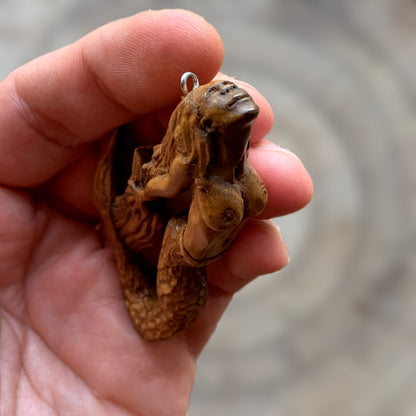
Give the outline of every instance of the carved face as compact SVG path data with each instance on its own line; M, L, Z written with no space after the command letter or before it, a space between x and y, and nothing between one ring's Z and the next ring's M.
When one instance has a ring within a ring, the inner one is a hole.
M217 171L222 170L221 174L228 177L231 175L226 171L234 169L244 160L248 149L251 130L253 123L259 112L259 109L252 98L246 91L230 81L220 81L208 84L193 90L191 99L196 105L197 110L199 114L199 127L209 139L211 143L211 161L210 165Z
M234 116L238 118L239 116L243 117L247 121L254 118L258 115L259 109L251 97L246 91L229 81L221 81L210 86L207 90L204 95L208 108L222 109Z
M230 81L220 81L208 84L193 91L196 97L192 97L198 104L198 111L203 117L202 121L208 129L210 124L214 124L216 128L229 127L236 123L240 125L251 124L258 115L259 109L251 97L246 91Z

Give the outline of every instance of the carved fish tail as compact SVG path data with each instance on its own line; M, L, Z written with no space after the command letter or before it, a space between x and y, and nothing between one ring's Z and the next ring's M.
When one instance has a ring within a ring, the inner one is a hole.
M163 234L166 222L163 216L157 212L149 210L144 204L137 204L135 199L139 195L140 191L134 190L129 187L124 194L115 198L111 208L111 215L114 222L114 227L116 228L119 235L127 247L134 252L138 253L147 248L160 244Z
M138 291L134 283L134 279L125 283L124 291L127 307L135 327L142 337L149 341L157 341L169 338L178 332L183 330L190 326L198 316L205 304L207 299L206 276L206 271L205 267L196 268L191 266L183 260L181 253L181 237L187 222L184 218L170 220L166 229L159 259L156 290L152 294L150 290ZM133 274L141 273L137 269L128 274L133 278Z
M172 219L167 224L160 253L158 266L156 284L142 271L138 252L153 244L156 235L162 235L166 221L156 212L147 211L146 207L141 207L140 212L134 211L134 204L128 201L130 196L127 192L118 198L115 194L112 166L112 160L116 139L114 134L98 163L95 179L95 204L98 209L106 230L112 242L121 284L129 313L136 329L143 338L150 341L157 341L169 338L178 332L188 327L197 317L205 304L207 296L205 267L192 267L182 258L182 237L186 224L186 218ZM138 175L138 169L134 169L133 174Z

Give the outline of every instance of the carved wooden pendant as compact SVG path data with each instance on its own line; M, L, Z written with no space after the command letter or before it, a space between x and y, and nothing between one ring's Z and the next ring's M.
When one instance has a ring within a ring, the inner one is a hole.
M126 304L134 325L143 338L150 341L163 340L186 328L196 319L207 301L206 265L220 257L232 244L237 234L248 218L258 215L265 207L267 194L264 184L247 160L251 129L259 109L247 92L230 81L217 81L198 87L196 76L188 72L182 79L183 98L172 114L166 134L161 143L155 146L140 146L128 152L122 127L113 135L98 164L94 183L95 201L106 230L111 239ZM194 79L194 89L188 93L187 77ZM127 163L131 168L126 175L122 168Z

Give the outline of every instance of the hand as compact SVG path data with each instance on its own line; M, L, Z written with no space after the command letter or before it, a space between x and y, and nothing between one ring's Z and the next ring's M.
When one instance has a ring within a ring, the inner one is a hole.
M306 204L311 199L312 183L301 162L290 153L262 139L271 127L273 117L269 105L252 87L244 85L262 109L253 131L253 144L249 160L266 182L269 194L269 204L261 219L253 220L244 228L230 251L209 268L210 297L206 308L198 320L189 330L163 343L145 343L133 329L122 298L111 250L102 247L94 225L98 221L92 201L92 180L98 155L98 139L107 138L114 128L132 121L132 129L147 141L161 140L170 111L180 97L179 78L186 70L198 74L201 84L207 82L217 74L222 61L223 51L219 34L200 17L185 11L149 11L102 27L75 43L31 62L15 71L0 84L0 311L0 381L1 389L0 414L15 415L85 414L92 415L185 415L195 372L195 359L209 338L233 294L256 276L280 269L287 263L287 250L281 237L269 218L293 212Z

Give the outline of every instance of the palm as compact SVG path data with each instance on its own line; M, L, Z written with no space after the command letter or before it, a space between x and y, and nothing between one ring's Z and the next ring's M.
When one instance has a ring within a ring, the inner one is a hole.
M146 403L156 404L161 397L152 397L152 392L156 393L159 383L167 400L174 389L180 406L186 406L186 398L193 381L194 357L184 345L185 337L157 345L142 342L131 326L119 289L115 270L109 251L102 248L94 228L81 222L70 219L40 201L36 206L27 195L3 190L2 201L8 212L2 212L2 243L0 251L8 256L3 262L2 275L11 277L3 283L0 294L0 303L5 306L1 316L2 337L7 338L7 374L1 374L11 384L18 383L23 390L16 405L20 408L35 400L44 415L49 407L56 410L68 404L68 395L76 393L81 407L80 414L117 414L117 407L125 408L135 414L146 409ZM136 386L143 382L144 377L149 388L137 391ZM182 392L178 395L177 386L182 386ZM174 355L175 361L166 360Z

